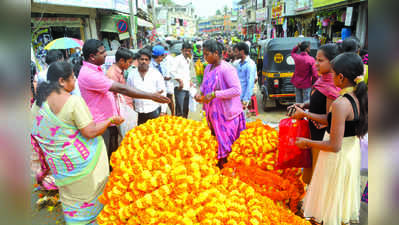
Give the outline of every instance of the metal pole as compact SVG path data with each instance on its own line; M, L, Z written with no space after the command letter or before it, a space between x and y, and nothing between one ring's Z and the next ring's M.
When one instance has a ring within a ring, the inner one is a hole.
M169 6L167 6L167 24L166 22L167 26L167 33L166 31L168 37L169 35L170 37L170 27L169 23L170 25L169 11Z
M136 49L137 47L137 46L136 23L135 17L136 13L136 7L133 7L133 1L134 1L134 5L136 2L137 1L133 0L129 0L130 16L131 32L131 34L133 39L132 40L133 44L133 48Z

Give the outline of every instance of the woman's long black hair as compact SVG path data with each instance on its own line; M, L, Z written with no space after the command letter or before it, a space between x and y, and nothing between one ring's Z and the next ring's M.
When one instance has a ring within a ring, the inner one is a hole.
M57 61L59 62L55 62L50 65L47 74L47 81L40 83L40 84L37 89L36 100L36 105L40 107L42 106L42 104L53 91L60 93L60 89L62 88L59 83L59 78L64 78L62 79L67 80L71 78L73 74L73 69L71 64L67 62L63 61Z
M221 43L215 40L206 40L203 45L203 49L207 49L210 52L214 53L218 52L218 56L221 58L222 58L222 54L225 49L224 45Z
M331 61L332 67L336 74L341 74L352 82L355 87L356 87L355 94L359 102L359 106L360 110L359 115L359 122L356 133L360 137L364 136L368 131L368 100L367 85L362 81L356 85L355 79L359 76L363 75L364 71L364 67L363 62L360 56L355 53L342 53Z

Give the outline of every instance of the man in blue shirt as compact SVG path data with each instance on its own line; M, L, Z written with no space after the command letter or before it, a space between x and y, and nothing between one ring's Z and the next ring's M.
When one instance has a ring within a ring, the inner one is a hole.
M254 61L249 57L249 49L248 45L244 42L240 42L234 46L234 53L236 57L240 60L236 66L238 75L241 85L242 92L240 98L244 109L247 109L249 103L252 95L257 71L256 65Z
M166 57L168 53L163 46L159 45L157 45L152 48L152 57L151 61L150 66L158 70L164 78L167 91L166 96L172 101L169 103L169 107L173 116L175 115L175 112L173 98L173 86L172 79L170 75L170 71L168 71L168 64L167 66L164 59L166 58Z

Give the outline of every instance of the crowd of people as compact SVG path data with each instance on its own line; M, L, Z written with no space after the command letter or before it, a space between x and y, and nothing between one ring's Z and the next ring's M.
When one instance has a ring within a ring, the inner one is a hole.
M257 75L257 65L249 56L250 46L245 42L232 43L212 39L195 43L184 42L180 54L174 57L169 54L168 47L160 44L146 47L135 53L126 48L119 47L115 54L115 63L105 71L103 66L107 55L104 43L95 39L85 41L82 50L82 61L74 65L66 62L58 50L50 50L46 57L47 69L39 73L32 68L32 124L31 141L34 148L32 158L36 164L33 168L38 183L47 189L58 189L67 224L94 224L102 206L98 199L104 189L110 170L109 159L118 146L126 131L134 126L167 114L188 118L190 99L202 104L208 125L218 142L218 167L222 169L228 158L232 145L246 126L246 112L249 108ZM358 44L351 38L339 44L328 44L320 46L315 59L309 55L309 42L301 42L290 52L295 62L295 72L291 81L296 88L296 104L289 107L296 110L290 116L295 119L308 118L311 135L310 139L298 138L295 143L299 148L312 149L313 168L304 169L303 181L309 185L303 204L303 216L328 225L353 222L359 220L360 194L360 141L367 133L368 122L367 75L365 63L359 55Z

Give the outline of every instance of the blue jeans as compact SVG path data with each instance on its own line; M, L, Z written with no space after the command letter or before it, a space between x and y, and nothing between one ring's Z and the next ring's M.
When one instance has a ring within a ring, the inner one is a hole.
M180 116L186 118L188 117L189 107L189 100L190 94L189 96L189 91L183 90L178 90L178 88L176 86L174 90L175 98L175 102L176 108L175 106L176 116Z
M295 88L296 90L296 103L304 103L308 101L309 101L310 97L311 88L302 89L300 88Z

